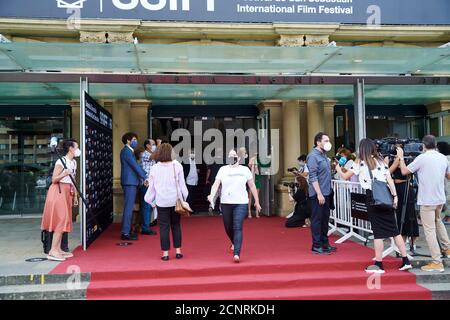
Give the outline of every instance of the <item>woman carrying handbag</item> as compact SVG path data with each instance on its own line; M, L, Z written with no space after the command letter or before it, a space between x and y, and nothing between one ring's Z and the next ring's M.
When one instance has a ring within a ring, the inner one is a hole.
M149 178L149 186L144 199L148 203L156 206L158 213L158 219L160 227L160 234L161 250L164 252L161 258L164 262L169 260L170 240L170 231L172 231L173 246L176 248L176 258L180 259L184 257L181 251L182 238L181 227L181 215L187 215L191 209L184 200L188 197L188 192L184 177L182 165L177 161L173 159L173 150L171 145L167 143L163 143L157 148L155 158L157 163L152 167Z
M375 264L367 267L365 271L369 273L385 273L382 261L382 255L384 247L384 239L393 237L402 257L402 263L398 270L404 271L412 268L407 256L405 244L397 226L395 210L398 204L398 199L394 183L387 166L384 162L377 150L375 143L369 139L364 139L360 141L359 152L359 158L345 174L339 164L336 165L336 170L344 180L348 180L354 175L359 175L359 181L363 189L366 189L368 214L374 235L375 260Z

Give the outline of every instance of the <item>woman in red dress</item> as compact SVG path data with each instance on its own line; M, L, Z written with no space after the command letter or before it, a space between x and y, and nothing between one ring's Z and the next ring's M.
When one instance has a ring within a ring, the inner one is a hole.
M78 197L76 189L70 177L71 174L75 180L77 164L74 158L80 156L81 152L75 140L70 139L68 140L63 140L61 144L63 152L66 155L56 162L52 177L52 183L48 191L44 208L43 216L41 225L41 229L49 232L53 232L52 246L47 258L54 261L63 261L67 258L73 257L73 253L67 253L61 250L61 242L63 233L68 232L72 232L72 207L78 205ZM67 168L64 168L63 161Z

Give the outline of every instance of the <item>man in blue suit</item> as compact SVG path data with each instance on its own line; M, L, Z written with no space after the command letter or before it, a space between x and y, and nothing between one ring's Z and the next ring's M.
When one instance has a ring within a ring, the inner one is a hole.
M138 163L134 154L134 148L138 146L137 134L130 132L123 135L122 140L124 147L120 153L121 167L121 184L124 194L124 205L122 222L121 237L122 240L138 240L137 234L131 233L131 226L135 201L137 192L137 188L143 180L145 185L148 185L147 176L146 172L141 167Z

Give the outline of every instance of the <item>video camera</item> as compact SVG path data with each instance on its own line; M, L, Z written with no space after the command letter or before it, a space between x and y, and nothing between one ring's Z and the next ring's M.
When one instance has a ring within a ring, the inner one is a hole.
M298 169L294 167L290 168L287 169L288 172L296 174L298 171Z
M417 139L409 139L387 138L378 140L374 140L378 151L383 157L387 157L392 158L396 156L398 151L396 149L398 145L404 150L404 154L405 158L409 159L413 159L419 155L423 152L423 144Z

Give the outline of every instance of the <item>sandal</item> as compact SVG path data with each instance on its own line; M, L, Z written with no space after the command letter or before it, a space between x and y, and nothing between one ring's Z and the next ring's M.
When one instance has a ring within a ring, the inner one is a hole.
M64 261L67 260L63 257L62 256L60 257L52 255L48 254L50 255L47 255L47 259L51 261Z
M68 252L64 252L63 254L62 252L62 256L66 258L70 258L74 256L72 253Z

